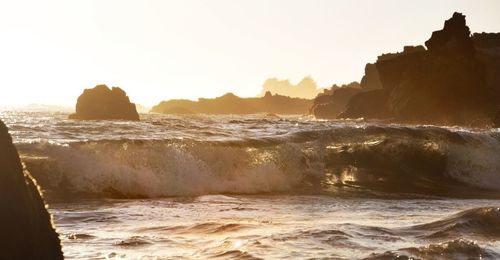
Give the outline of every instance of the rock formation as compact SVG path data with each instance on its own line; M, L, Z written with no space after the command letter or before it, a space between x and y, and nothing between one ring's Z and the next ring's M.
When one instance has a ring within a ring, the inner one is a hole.
M362 91L354 94L350 99L346 101L346 104L341 112L337 114L337 118L361 118L370 119L374 118L381 119L391 118L393 115L388 103L388 92L382 89L382 85L376 64L368 63L365 68L365 74L362 79L361 83ZM426 50L423 46L405 46L403 52L383 54L378 57L377 63L395 58L401 56Z
M98 85L92 89L85 89L83 93L79 97L77 101L75 114L70 115L70 119L95 120L111 120L115 119L128 120L139 120L139 116L137 112L135 104L130 102L129 98L121 88L115 87L110 89L105 85Z
M215 114L248 114L263 113L286 114L307 114L313 100L297 98L291 98L286 96L274 95L267 91L264 96L259 98L241 98L231 93L212 99L201 98L197 101L183 100L174 100L164 101L152 108L151 112L170 114L190 114L194 113Z
M500 48L500 33L474 33L472 37L474 44L475 48L478 49L482 50L489 49L495 49L498 51Z
M15 147L4 123L0 120L0 230L3 238L0 244L1 256L2 259L63 259L59 237L54 228L51 221L51 217L46 208L42 197L35 181L26 170L24 170Z
M347 104L351 97L358 93L363 91L359 83L353 81L352 83L345 85L340 86L334 85L329 89L326 90L315 98L313 102L313 106L311 107L310 112L312 114L317 118L326 119L333 119L337 117L340 113L344 111Z
M474 42L476 49L476 58L480 61L485 65L485 78L487 87L493 91L495 96L500 97L500 33L483 33L479 34L475 33L472 38Z
M491 122L494 116L499 99L500 88L498 76L498 57L493 50L498 42L496 36L488 35L479 35L474 38L470 37L470 31L465 22L465 16L459 13L454 13L452 18L446 21L443 29L433 33L431 38L426 42L427 50L422 47L406 47L402 53L381 55L375 64L379 75L383 90L378 92L358 94L352 98L348 105L349 109L339 117L344 118L361 117L368 118L374 117L379 118L393 117L398 122L473 125L483 125ZM380 114L374 113L373 108L383 108ZM372 107L365 104L376 102Z
M425 42L427 49L434 54L471 57L475 54L475 49L473 41L470 36L471 33L469 28L466 24L465 16L463 14L455 12L451 18L445 21L444 28L441 30L433 32L431 38Z
M346 106L345 110L337 117L341 118L354 118L377 119L384 119L393 117L392 111L388 105L388 96L385 89L376 89L378 90L366 91L362 92L355 95L351 98Z
M368 63L365 67L365 73L361 80L360 85L363 90L368 90L381 89L382 87L379 77L377 69L375 65L376 64Z
M309 112L317 118L326 119L335 119L347 109L347 105L350 99L359 93L367 91L380 89L382 88L377 69L375 64L368 63L365 67L365 73L361 80L361 83L353 82L349 84L340 86L334 85L331 89L327 90L320 94L314 99L314 103Z

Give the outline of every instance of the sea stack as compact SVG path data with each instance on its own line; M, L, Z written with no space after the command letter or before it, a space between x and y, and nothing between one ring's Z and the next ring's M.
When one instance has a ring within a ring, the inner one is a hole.
M0 228L3 238L0 242L1 259L63 259L60 240L52 224L51 217L47 210L35 180L31 176L28 171L23 169L19 156L6 127L4 123L0 120Z
M93 120L112 120L116 119L121 120L139 120L139 116L135 104L130 102L129 98L126 94L125 91L118 87L112 87L111 89L105 85L98 85L91 89L85 89L83 93L78 98L76 106L76 113L70 115L70 119Z

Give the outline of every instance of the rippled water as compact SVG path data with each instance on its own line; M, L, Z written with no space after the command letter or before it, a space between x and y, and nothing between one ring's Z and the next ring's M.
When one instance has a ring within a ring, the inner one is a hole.
M199 197L138 200L96 200L52 204L55 221L64 239L65 256L74 258L107 257L120 257L133 259L161 257L170 258L203 259L217 257L225 259L278 258L306 259L311 258L334 258L359 259L391 251L396 254L411 255L433 259L441 255L445 259L461 258L484 259L494 259L500 257L499 226L490 226L497 232L490 234L481 229L481 224L500 225L500 209L496 207L490 217L497 218L496 222L475 219L467 223L470 229L435 237L427 237L439 231L446 232L447 227L441 226L434 229L429 228L419 229L412 226L442 219L462 210L484 206L499 205L498 201L478 200L392 200L348 198L344 199L325 196L291 196L285 195L263 196L237 196L208 195ZM456 244L456 249L447 251L447 243ZM430 252L428 246L441 247L435 252ZM453 224L467 221L459 218ZM419 249L422 253L413 253Z
M43 187L58 229L63 239L65 256L70 259L200 259L211 258L230 259L277 258L307 259L314 258L339 259L393 259L399 255L413 256L424 259L496 259L500 257L500 164L500 135L497 129L491 130L421 126L387 125L375 122L341 121L318 121L309 117L223 116L192 116L182 117L151 114L142 116L142 122L67 120L67 113L1 111L0 116L8 125L24 162Z

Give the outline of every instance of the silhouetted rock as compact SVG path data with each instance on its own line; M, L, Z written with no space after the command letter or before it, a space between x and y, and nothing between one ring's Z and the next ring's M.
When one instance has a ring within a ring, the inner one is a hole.
M466 24L465 15L455 12L451 18L445 21L444 28L441 30L433 32L431 38L425 42L428 50L434 54L441 54L457 56L465 56L470 57L475 54L475 50L473 41L470 36L471 33L469 28Z
M482 125L492 122L500 96L500 80L498 75L499 61L493 49L497 41L496 35L480 35L474 42L470 35L470 31L465 22L465 16L456 12L452 18L446 21L443 30L434 32L431 38L426 42L427 50L422 47L406 47L402 53L380 55L375 65L384 91L376 93L369 92L358 94L352 98L348 105L350 112L343 113L340 117L386 118L393 115L396 121L415 123ZM478 50L474 47L475 41L489 51ZM383 107L383 110L376 113L372 110ZM365 104L379 102L372 107Z
M346 107L345 111L338 116L340 118L350 118L357 119L355 118L374 119L374 118L381 119L386 119L394 117L389 106L388 101L389 96L385 89L376 89L378 90L373 90L359 93L353 96L349 101Z
M472 38L476 47L476 58L484 64L485 68L485 78L487 87L495 93L493 96L500 97L500 33L483 33L479 34L475 33Z
M70 119L95 120L110 120L114 119L131 120L140 120L134 103L131 103L127 95L121 88L115 87L110 89L105 85L99 85L91 89L85 89L83 93L79 97L77 101L75 114L70 115Z
M379 74L379 78L381 82L383 88L390 91L400 82L405 75L407 68L406 66L400 66L406 64L410 66L415 63L418 58L425 53L425 49L421 46L414 47L410 46L405 46L404 51L396 53L383 54L379 56L375 65Z
M422 52L426 51L425 47L421 45L417 45L419 46L404 46L403 50L402 52L390 53L386 53L379 56L378 55L377 61L378 62L376 63L381 62L395 58L418 52Z
M170 114L184 114L178 112L183 112L209 114L248 114L263 113L286 114L307 114L308 110L312 104L312 100L298 98L294 98L278 95L272 95L268 90L263 97L257 98L241 98L231 93L212 99L201 98L197 101L183 100L175 100L163 101L152 108L151 112Z
M333 119L337 117L340 113L344 111L348 102L352 96L363 91L361 88L359 83L355 82L340 87L334 84L329 90L325 90L324 93L320 94L314 99L313 104L310 111L316 118L325 119Z
M335 85L330 89L325 91L317 96L314 100L313 108L312 106L309 112L317 118L326 119L335 119L346 110L349 100L354 96L360 93L367 91L379 89L381 88L381 84L376 66L374 64L368 63L365 67L365 73L361 80L361 83L353 82L349 84L339 87Z
M474 45L476 49L496 49L500 48L500 33L474 33L472 37L474 44Z
M376 64L368 63L365 67L365 73L361 80L360 85L363 90L368 90L381 89L382 87L379 77L377 69L375 65Z
M0 230L3 238L0 244L1 259L63 259L59 237L53 227L51 217L46 208L35 181L25 169L24 171L17 151L8 132L7 128L1 120L0 123Z

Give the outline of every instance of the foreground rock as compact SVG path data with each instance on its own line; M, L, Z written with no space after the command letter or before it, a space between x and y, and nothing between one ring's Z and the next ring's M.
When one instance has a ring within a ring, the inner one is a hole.
M362 117L367 118L388 118L392 117L399 122L479 126L492 124L496 113L500 98L500 80L498 74L499 58L497 49L499 41L495 34L482 34L475 40L470 35L470 31L465 22L465 16L459 13L454 13L453 17L446 21L443 29L433 33L431 38L426 42L427 50L418 47L406 48L403 53L383 55L375 63L384 92L368 92L363 95L359 94L354 96L347 104L348 109L339 117L344 118ZM384 108L380 113L374 113L373 108Z
M139 116L135 104L130 102L129 98L121 88L115 87L110 89L105 85L99 85L91 89L85 89L83 93L79 97L77 101L75 114L70 115L70 119L95 120L111 120L115 119L128 120L139 120Z
M151 112L170 114L193 114L197 113L210 114L251 114L262 113L285 114L307 114L312 104L312 100L299 98L291 98L286 96L274 95L267 91L263 98L241 98L231 93L212 99L207 99L201 98L197 101L183 100L174 100L164 101L152 108Z
M26 170L23 173L23 168L16 149L12 143L12 140L4 123L0 120L0 228L3 238L0 244L1 259L63 259L59 237L53 227L50 214L46 210L45 204L35 181Z

